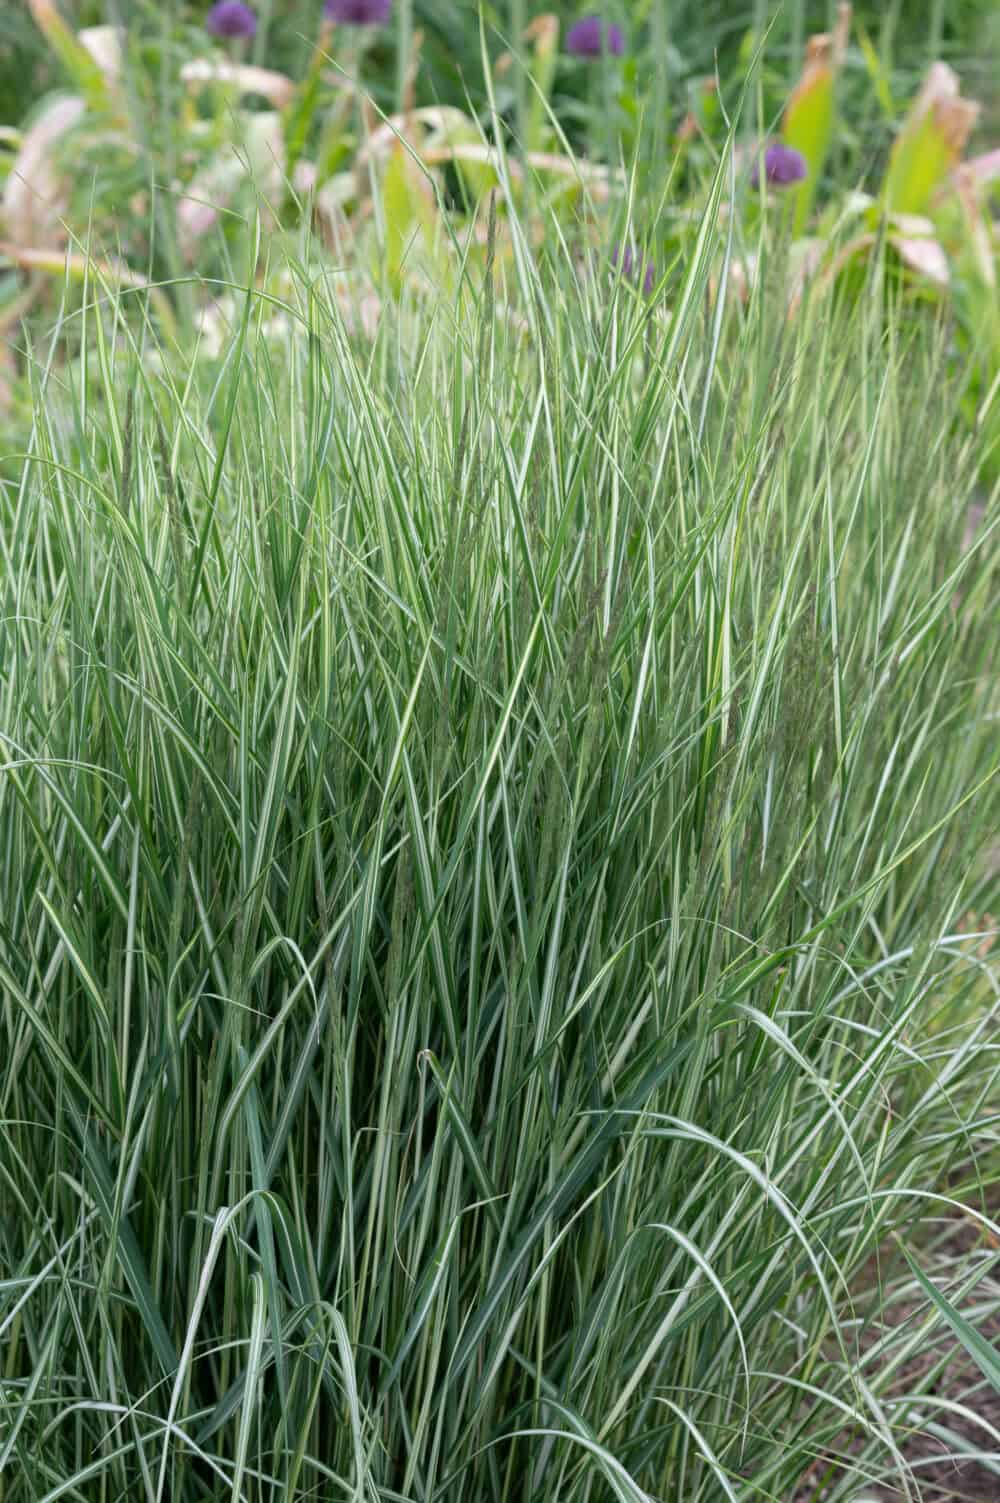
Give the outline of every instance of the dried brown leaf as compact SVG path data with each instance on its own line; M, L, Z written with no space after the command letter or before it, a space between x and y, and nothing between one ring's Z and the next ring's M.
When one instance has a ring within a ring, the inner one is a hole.
M7 240L16 246L29 246L41 240L49 241L54 237L65 239L60 223L66 202L65 185L61 182L52 160L53 150L57 142L83 117L85 102L77 96L65 96L51 101L23 135L20 148L5 183L0 207Z

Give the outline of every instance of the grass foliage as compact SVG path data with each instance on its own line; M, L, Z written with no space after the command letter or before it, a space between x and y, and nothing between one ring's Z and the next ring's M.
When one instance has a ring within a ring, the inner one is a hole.
M0 1495L4 1503L141 1499L683 1500L788 1498L819 1454L832 1456L824 1497L851 1498L861 1474L919 1494L900 1447L919 1400L904 1376L921 1332L855 1309L860 1274L882 1290L916 1286L891 1237L963 1201L984 1217L996 1177L995 977L957 924L996 897L986 848L997 826L994 521L962 552L975 440L954 438L942 332L882 309L878 273L858 305L784 321L778 274L723 314L708 284L712 216L691 255L648 301L554 248L439 301L386 306L374 342L349 331L328 283L298 280L283 309L244 293L242 320L210 377L142 356L107 290L90 289L76 366L38 348L30 451L0 497L3 607L0 617L0 999L3 1027L0 1253Z

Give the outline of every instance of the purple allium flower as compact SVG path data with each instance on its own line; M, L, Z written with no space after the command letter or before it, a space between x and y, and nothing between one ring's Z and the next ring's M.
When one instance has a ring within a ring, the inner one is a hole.
M606 23L596 15L591 15L575 23L566 34L565 44L567 52L575 56L589 58L600 57L605 50L618 57L624 52L624 38L621 30L615 23Z
M385 25L391 18L392 0L325 0L324 9L325 16L336 23L361 26Z
M257 21L251 8L241 0L217 0L208 13L206 20L207 30L213 35L220 38L231 39L254 38L257 30Z
M785 187L803 180L808 174L808 165L805 158L799 151L780 142L776 142L768 146L764 154L764 168L766 183L776 187ZM760 175L759 163L755 162L750 176L753 186L758 186Z
M624 279L637 284L642 273L642 291L647 296L652 293L656 283L656 272L655 263L651 261L647 263L643 274L641 257L638 249L628 243L622 252L621 244L616 244L611 256L612 265L617 268L621 258L621 271Z

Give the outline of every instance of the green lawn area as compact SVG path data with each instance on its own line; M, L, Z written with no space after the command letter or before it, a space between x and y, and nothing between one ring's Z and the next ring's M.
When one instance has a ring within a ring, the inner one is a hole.
M1000 1499L1000 687L1000 267L996 17L988 4L618 6L576 33L577 9L405 0L348 15L349 0L231 7L29 1L0 52L0 1503L333 1503L865 1503Z

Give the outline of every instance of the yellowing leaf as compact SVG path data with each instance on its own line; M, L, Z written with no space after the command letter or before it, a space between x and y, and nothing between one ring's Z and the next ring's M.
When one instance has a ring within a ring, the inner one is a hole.
M457 123L450 123L429 136L421 153L422 159L430 163L453 161L468 190L473 204L500 183L496 149L483 142L481 132L474 122L463 116Z
M58 56L80 92L92 108L102 111L110 110L112 98L107 79L99 64L63 19L52 0L27 0L33 18Z
M934 63L893 147L882 193L882 207L889 213L921 214L926 212L936 191L957 164L979 111L978 105L961 97L957 75L946 63Z
M67 253L60 247L28 247L0 241L0 254L21 268L59 275L65 274L75 280L82 280L89 274L112 284L135 288L146 288L147 280L142 274L134 272L121 260L98 260L79 253Z
M802 232L812 209L820 174L827 158L834 128L836 79L846 46L851 10L849 5L841 4L834 33L822 33L809 38L803 74L789 97L782 124L782 138L784 143L800 152L808 166L807 176L794 190L793 231L797 235Z
M143 274L133 271L125 262L118 259L97 259L81 253L67 253L60 247L21 246L0 240L0 257L23 269L80 282L90 278L106 291L111 287L119 287L146 290L164 325L173 338L176 334L176 324L169 300L161 288L149 283Z
M889 75L865 30L859 24L858 31L858 38L862 54L879 102L884 114L888 120L894 119L896 113Z
M436 207L432 188L423 172L403 143L399 141L391 152L384 172L382 188L382 204L385 228L385 266L390 286L397 297L402 290L404 267L415 243L422 240L427 249L433 248L437 221Z
M544 14L535 18L527 29L526 38L534 42L534 55L529 65L529 74L534 86L531 93L525 137L525 144L528 150L545 149L550 131L546 111L546 104L551 94L558 56L559 22L554 14Z

